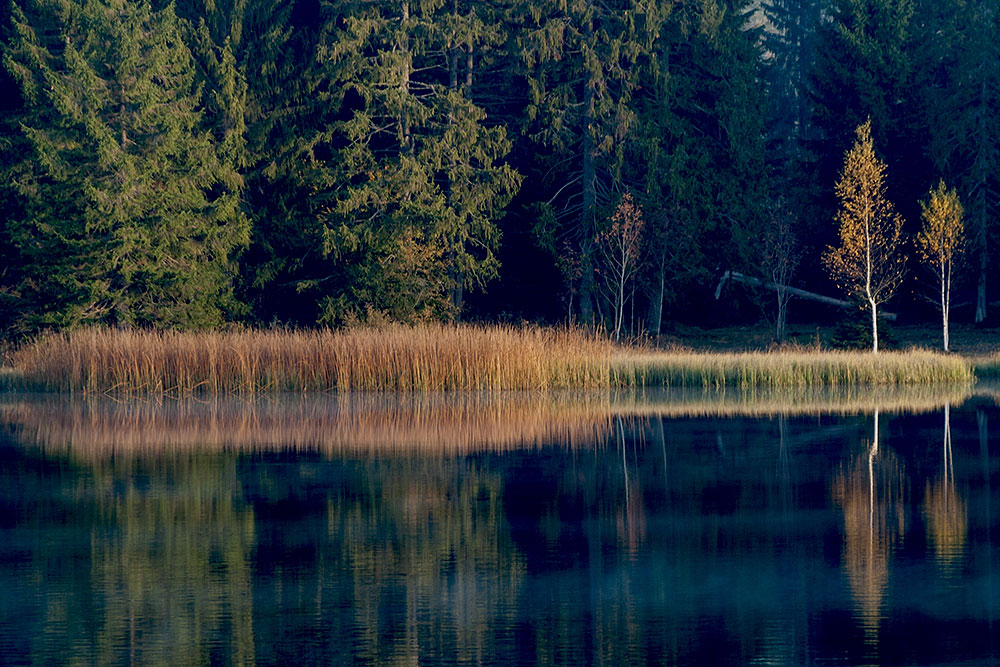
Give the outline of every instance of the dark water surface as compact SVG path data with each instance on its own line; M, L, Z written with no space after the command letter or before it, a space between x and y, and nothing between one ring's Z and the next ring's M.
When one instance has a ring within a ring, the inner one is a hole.
M526 664L987 664L1000 661L1000 441L1000 410L989 396L922 398L907 411L900 400L878 410L839 403L826 415L815 406L776 413L773 404L715 410L709 402L646 401L516 396L503 398L333 399L208 403L134 403L6 397L0 409L0 663Z

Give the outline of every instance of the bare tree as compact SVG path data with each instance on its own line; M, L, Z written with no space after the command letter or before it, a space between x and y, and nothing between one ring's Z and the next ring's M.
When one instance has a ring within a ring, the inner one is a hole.
M625 307L629 292L627 286L637 269L640 252L640 245L644 224L643 212L629 193L625 193L612 216L610 226L598 236L597 241L603 265L601 273L613 307L615 340L619 340L624 319Z
M775 340L781 342L785 340L788 304L792 295L789 287L800 260L800 248L799 241L795 233L792 219L787 207L780 201L771 212L761 239L761 265L766 277L775 287L777 310L775 326Z

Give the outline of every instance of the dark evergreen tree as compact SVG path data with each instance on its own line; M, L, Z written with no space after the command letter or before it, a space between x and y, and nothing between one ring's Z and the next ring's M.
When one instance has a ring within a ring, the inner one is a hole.
M768 131L770 163L777 169L777 176L784 181L795 182L802 162L807 161L806 146L812 123L810 102L808 97L810 72L813 66L816 30L819 24L822 0L764 0L761 4L762 31L768 99Z
M519 175L502 162L510 147L503 127L487 125L484 111L470 99L478 51L500 39L494 28L481 19L472 5L395 1L356 5L328 26L321 55L329 88L347 91L340 119L333 127L329 186L316 194L324 231L324 247L329 263L323 319L334 323L352 312L379 311L395 319L458 316L466 287L484 285L498 271L494 253L498 237L495 222L519 185Z
M638 90L632 97L637 120L623 169L630 184L643 193L642 204L647 213L645 291L649 299L647 329L655 334L660 332L664 303L674 299L691 302L699 284L708 285L719 266L743 268L749 257L751 242L758 234L768 200L764 140L765 99L760 88L761 55L756 32L747 28L746 3L707 1L682 5L648 2L641 6L643 24L654 28L647 33L648 42L639 47Z
M594 241L603 206L609 204L609 194L621 188L621 170L624 141L636 124L631 98L636 85L633 69L637 56L635 33L644 27L637 23L637 1L627 0L600 3L593 0L547 1L523 4L518 47L528 69L529 98L524 127L537 144L540 162L532 166L554 194L540 206L538 232L541 243L557 254L572 253L579 263L579 313L584 322L595 321Z
M816 155L818 172L815 181L827 190L836 177L842 155L850 144L855 128L870 119L875 143L884 149L890 172L889 188L905 219L917 220L919 212L916 203L933 179L931 164L926 155L928 135L920 92L925 86L927 73L920 65L914 0L826 0L824 19L819 23L815 65L812 70L813 108L817 132L810 137L812 149Z
M187 33L203 84L203 105L217 139L223 144L223 156L242 176L243 207L252 221L249 247L241 256L237 292L250 321L314 324L318 316L319 289L306 287L327 268L323 250L323 227L312 196L331 182L324 158L329 152L330 128L340 108L339 91L325 89L321 68L316 64L320 19L318 2L255 0L178 0L178 12L191 25Z
M996 39L1000 25L1000 10L994 0L947 1L923 4L921 13L926 22L922 52L933 84L927 87L925 96L926 122L931 132L930 151L939 172L958 185L967 220L970 258L975 275L976 291L975 322L984 322L988 313L987 289L998 229L996 221L1000 212L1000 119L997 109L1000 98L1000 42Z
M94 0L78 3L39 0L14 6L14 32L3 62L19 83L25 103L21 124L27 151L8 169L22 207L21 215L9 221L10 241L17 255L19 312L21 327L67 326L95 322L131 325L198 327L219 325L232 302L233 255L247 240L248 224L239 209L238 178L220 156L221 145L210 132L202 112L194 64L172 5L156 11L148 1Z
M0 335L10 328L15 318L18 300L16 293L18 266L15 250L10 238L10 221L21 216L18 197L11 179L0 179ZM0 66L0 174L5 174L27 148L23 136L19 130L19 122L23 115L19 86L6 69ZM0 0L0 55L5 50L9 33L12 4L7 0Z

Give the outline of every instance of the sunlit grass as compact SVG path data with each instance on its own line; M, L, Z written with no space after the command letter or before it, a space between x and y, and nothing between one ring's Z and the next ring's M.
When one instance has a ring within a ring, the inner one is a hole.
M345 331L290 331L284 330L182 333L95 328L45 336L14 353L14 364L26 387L44 390L185 395L190 394L329 391L414 391L597 388L609 386L610 343L578 330L546 329L537 327L424 325L417 327L392 326L376 329L362 328Z
M824 352L794 349L754 353L701 353L620 347L598 336L579 330L502 326L424 325L415 327L393 326L335 331L257 330L189 333L93 328L42 337L12 354L18 385L35 390L160 395L303 392L392 391L474 391L591 389L619 387L682 387L725 388L826 387L965 383L973 381L972 364L961 357L920 350L901 352Z
M971 361L975 376L979 379L989 380L1000 379L1000 353L995 353L992 355L986 356L974 357Z
M939 383L967 383L974 379L971 364L963 358L921 350L881 353L834 351L793 351L727 353L661 352L619 352L612 358L611 367L613 383L620 386L647 386L723 388L852 386L857 385L905 385Z

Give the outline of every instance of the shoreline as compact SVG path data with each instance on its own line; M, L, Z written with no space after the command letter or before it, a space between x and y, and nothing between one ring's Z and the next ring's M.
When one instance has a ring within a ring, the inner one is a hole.
M868 351L831 351L797 347L751 352L700 352L619 345L584 330L525 327L430 324L336 331L257 330L191 333L90 329L44 336L16 351L9 357L13 365L0 368L0 388L29 391L164 396L386 391L473 391L677 388L787 388L910 386L976 383L977 378L1000 378L1000 357L972 357L920 349L872 353Z

